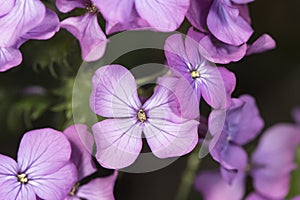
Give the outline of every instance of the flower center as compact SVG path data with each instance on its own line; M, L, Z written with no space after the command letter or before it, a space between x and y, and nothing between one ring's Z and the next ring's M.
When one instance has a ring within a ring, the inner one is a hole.
M200 73L196 70L192 70L191 72L190 70L190 74L193 79L199 78L200 77Z
M137 114L137 117L139 121L143 123L144 122L148 119L147 118L146 114L144 110L140 109Z
M97 13L98 11L98 9L95 5L91 4L87 6L86 5L86 10L90 13Z
M78 183L76 183L69 193L70 196L75 196L77 191L80 184Z
M24 184L28 183L28 179L26 174L22 173L23 174L19 174L17 175L18 181L19 182L23 184Z

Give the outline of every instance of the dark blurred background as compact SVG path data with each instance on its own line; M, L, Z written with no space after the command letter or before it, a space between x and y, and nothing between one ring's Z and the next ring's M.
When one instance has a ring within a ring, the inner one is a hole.
M21 47L23 55L23 63L14 69L0 74L0 126L1 130L0 139L0 153L16 157L17 148L22 134L28 130L44 127L52 127L62 131L67 125L72 123L70 109L73 81L81 62L78 43L70 34L61 30L54 38L48 41L30 41ZM295 106L300 106L300 24L299 20L300 6L300 1L296 0L281 1L277 0L258 1L249 4L252 20L252 25L255 31L252 41L264 33L268 33L275 38L277 45L276 49L262 54L245 57L242 61L228 65L229 69L236 73L237 79L237 86L234 97L247 93L255 97L267 127L280 122L292 122L291 111ZM124 173L117 182L115 192L116 200L173 200L176 194L186 165L187 156L184 156L169 166L158 171L142 174L132 174ZM201 195L192 188L189 199L201 199ZM300 193L299 185L295 181L299 176L293 179L294 184L292 194ZM206 157L201 163L201 168L206 168L213 163ZM152 59L163 59L163 54L155 52ZM143 56L138 56L138 62L143 62Z

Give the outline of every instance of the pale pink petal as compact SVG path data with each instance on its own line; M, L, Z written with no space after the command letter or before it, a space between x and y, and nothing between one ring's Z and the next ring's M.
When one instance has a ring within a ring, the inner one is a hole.
M71 160L75 165L77 169L78 173L78 180L80 180L85 177L89 175L90 175L96 171L96 168L93 161L91 153L92 153L93 146L94 142L93 137L91 133L89 133L88 128L86 125L76 124L78 125L73 125L64 130L64 133L71 144L72 152L71 156Z
M216 172L204 172L197 177L195 182L195 186L198 191L202 193L204 200L230 200L241 200L244 195L245 191L245 175L241 173L232 183L231 185L230 185L222 179L220 173Z
M38 197L42 199L61 200L65 198L71 190L77 180L77 171L75 166L73 163L69 162L70 163L67 163L61 168L55 171L54 173L37 176L31 179L30 184Z
M76 195L84 199L93 200L100 200L98 199L105 200L114 200L114 194L113 194L115 182L117 177L117 172L114 173L114 174L107 177L99 178L94 179L87 183L87 184L80 186Z
M247 196L245 200L271 200L268 198L266 198L257 193L253 192L251 193ZM283 199L275 199L278 200L285 200Z
M29 31L37 26L42 22L44 18L46 13L46 9L43 3L39 0L18 0L13 8L9 13L4 16L0 18L0 25L1 29L0 36L0 46L5 47L13 46L16 42L19 37L21 37Z
M69 142L66 138L62 133L55 130L48 128L40 129L27 132L23 137L20 144L18 154L18 163L20 172L28 174L29 177L41 176L45 175L50 174L58 170L68 162L70 158L71 154L71 147Z
M233 2L237 4L247 4L254 1L255 0L230 0Z
M99 68L96 72L93 77L92 84L93 85L90 100L90 106L93 112L99 115L106 117L131 117L136 116L138 110L141 106L141 104L137 94L137 90L135 80L132 74L127 69L122 66L118 65L110 65Z
M148 22L151 26L160 31L164 31L167 32L176 30L181 24L183 21L186 13L189 7L189 0L136 0L135 3L136 8L140 16Z
M19 49L13 48L8 47L8 48L3 47L5 48L0 47L0 72L3 72L8 70L19 65L22 61L22 55Z
M0 0L1 7L0 8L0 17L6 14L11 11L14 6L15 6L16 0Z
M89 6L89 0L56 0L56 6L60 12L66 13L71 11L72 10L76 8L85 8L88 4Z
M64 28L74 35L79 41L81 47L81 51L82 57L84 60L88 62L97 60L101 58L105 52L107 43L108 41L106 37L98 23L97 16L96 14L88 13L78 17L72 17L68 18L61 22L61 27Z
M249 45L247 51L247 55L255 54L257 53L261 53L270 50L274 49L276 47L276 43L274 39L269 35L268 34L264 34L258 38L253 44Z
M108 119L97 123L92 127L95 139L97 151L96 153L96 157L98 161L103 167L107 168L118 169L126 167L132 164L137 158L141 150L142 146L142 131L143 127L137 121L135 117L134 118L114 119Z

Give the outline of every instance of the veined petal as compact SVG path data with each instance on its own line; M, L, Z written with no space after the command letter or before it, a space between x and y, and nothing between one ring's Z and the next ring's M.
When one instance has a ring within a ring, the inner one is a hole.
M82 16L76 17L72 17L68 18L61 22L61 27L64 28L74 35L78 40L80 44L82 53L82 58L86 61L88 62L93 61L100 59L103 55L105 51L108 40L100 27L98 23L97 16L96 14L87 13Z
M210 35L207 35L200 40L199 45L199 50L205 58L214 63L227 64L231 62L236 62L240 60L246 55L247 45L246 43L241 45L242 46L234 46L229 44L223 43L214 38Z
M189 9L186 15L187 18L192 25L194 27L203 32L207 32L206 27L206 21L210 7L213 1L214 0L200 0L202 1L196 0L191 0Z
M29 200L33 199L32 200L36 199L36 195L34 191L32 186L28 184L26 185L21 185L20 188L19 192L16 197L15 200L22 200L29 199L27 200L31 199ZM7 199L9 199L8 197Z
M136 0L135 3L136 8L140 16L148 22L151 26L160 31L164 31L167 32L176 30L181 24L183 21L186 13L189 7L189 0Z
M222 200L226 199L235 200L241 200L244 195L245 191L245 175L241 174L235 179L231 185L230 185L225 181L223 180L221 176L218 172L209 171L207 172L202 173L196 178L195 185L196 189L201 192L204 198L204 200Z
M125 118L123 119L108 119L97 123L92 126L95 139L97 151L96 153L96 157L99 163L104 167L114 169L120 169L128 166L132 164L137 158L141 150L142 146L142 131L143 127L138 123L136 118Z
M207 24L209 29L214 36L221 41L225 43L237 46L247 42L251 35L252 35L253 31L250 25L239 15L239 11L238 9L228 5L224 0L214 0L208 15L207 20Z
M253 179L253 184L256 191L265 196L271 198L277 199L284 198L287 194L289 190L290 178L290 172L296 168L294 160L296 149L300 142L300 131L299 127L294 125L288 124L278 124L268 129L264 134L260 140L258 146L252 155L252 162L253 168L251 172Z
M90 99L90 106L93 112L101 116L114 118L116 117L120 118L125 117L131 117L136 116L137 112L141 105L140 101L138 97L137 92L136 83L134 78L130 71L122 66L118 65L109 65L100 68L96 71L93 77L92 82L92 91Z
M276 47L276 43L274 39L269 35L268 34L264 34L258 38L253 44L249 45L247 51L247 55L249 55L258 53L262 53L262 52L274 49Z
M69 141L70 141L71 147L72 149L71 160L75 165L77 169L78 173L78 180L80 180L85 177L95 172L96 168L93 162L92 155L91 155L93 147L94 142L93 137L91 133L89 133L88 128L86 125L78 124L77 125L73 125L64 130L64 133Z
M34 177L28 184L32 185L33 189L38 197L42 199L61 200L65 198L71 190L77 180L77 173L75 165L73 163L69 162L70 163L67 163L61 168L52 173L43 175L38 177Z
M22 55L19 49L8 47L9 48L1 47L0 48L0 72L3 72L8 70L14 67L19 65L22 61Z
M71 11L72 10L76 8L85 8L88 4L89 6L89 1L87 0L56 0L56 6L60 12L66 13Z
M230 103L231 98L231 94L235 88L236 82L235 75L224 67L215 67L208 65L205 66L200 68L199 67L200 78L197 79L199 88L200 88L201 94L206 102L211 106L216 109L222 109L227 107Z
M113 175L106 177L101 178L97 178L92 180L86 184L79 187L76 195L83 199L94 200L100 200L98 199L105 200L114 200L114 196L113 192L115 183L117 176L118 173L116 171Z
M54 36L54 35L59 29L59 19L56 13L53 11L49 9L46 9L46 14L44 20L36 27L30 30L23 36L22 37L22 38L27 39L32 39L45 40L50 38Z
M0 25L1 29L0 36L0 46L5 47L13 46L18 38L21 37L29 31L37 26L42 22L44 18L46 13L46 9L43 3L39 0L17 0L13 9L9 13L4 16L0 18Z
M0 0L1 7L0 8L0 17L10 12L15 5L16 1L17 0Z
M66 164L69 160L71 155L71 149L70 144L66 138L62 133L55 130L48 128L43 129L39 129L27 132L23 137L20 144L18 154L18 158L19 172L27 174L30 178L40 177L45 175L50 174L56 171Z
M133 8L134 4L134 0L125 0L127 1L119 0L109 0L111 1L103 0L95 0L94 3L100 11L106 20L110 23L114 22L115 23L125 23L128 21L129 21Z

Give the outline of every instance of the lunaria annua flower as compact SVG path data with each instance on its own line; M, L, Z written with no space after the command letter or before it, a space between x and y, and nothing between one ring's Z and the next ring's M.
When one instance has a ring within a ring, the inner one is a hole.
M279 124L270 128L264 133L251 157L251 162L248 167L238 173L235 179L234 179L230 185L226 180L225 181L219 172L204 172L199 175L195 183L196 188L203 194L205 200L221 200L225 199L240 200L245 194L246 175L248 174L252 177L254 189L255 191L245 198L247 200L267 200L274 199L283 200L288 193L290 184L290 172L296 168L294 161L296 148L300 143L300 130L298 126L287 124ZM295 197L296 199L300 197Z
M168 66L174 76L180 77L174 93L181 93L185 92L184 99L187 102L182 105L188 104L189 101L193 100L194 95L199 103L201 95L209 105L217 109L226 108L230 102L231 98L231 94L235 88L236 82L235 75L224 67L216 67L202 56L202 52L199 51L198 44L191 32L189 32L184 42L181 34L177 34L171 35L166 41L164 49L168 64ZM186 90L187 87L192 88L194 92L190 93L191 90ZM190 84L180 84L183 82L186 82Z
M0 72L8 70L20 64L22 60L22 55L19 48L23 43L30 39L35 39L42 40L51 38L59 29L59 20L56 14L51 10L46 8L40 0L0 0L1 5L0 12L0 30L1 28L0 37Z
M71 160L75 165L77 169L78 175L77 181L72 188L69 193L68 197L65 198L65 200L71 199L74 200L86 199L91 200L99 200L97 199L106 200L114 200L113 190L115 181L117 176L117 171L112 175L107 177L95 178L90 180L86 183L82 183L83 180L97 171L97 169L92 158L91 154L94 142L92 134L88 130L87 125L78 124L77 125L73 125L65 129L64 133L67 138L70 142L72 150Z
M64 28L74 35L79 42L81 47L81 52L83 60L88 61L88 62L97 60L101 58L105 52L107 43L108 41L100 26L98 22L98 8L94 5L96 5L97 0L57 0L56 3L57 7L60 11L65 13L70 11L76 8L82 8L86 9L86 13L81 16L75 17L70 17L66 19L61 22L61 27Z
M226 64L231 62L235 62L240 60L247 54L259 53L265 51L275 48L275 42L268 34L264 34L260 37L251 45L247 46L247 43L253 31L250 25L251 21L247 4L253 0L246 1L230 0L204 0L200 1L196 0L191 0L190 7L187 13L187 17L193 26L200 31L199 34L201 39L199 41L200 47L205 50L204 56L209 60L216 63Z
M120 0L95 0L95 4L100 10L107 22L106 29L107 34L119 31L128 30L132 30L138 28L147 28L167 32L176 30L180 26L183 21L189 6L189 0L165 0L161 1L153 0L128 0L124 1Z
M75 182L77 175L75 166L70 160L71 152L71 148L70 144L63 133L47 128L45 129L40 129L27 132L23 137L19 146L17 162L11 158L4 155L0 155L0 199L12 199L21 200L28 199L32 200L37 199L46 199L61 200L68 194Z
M139 101L135 80L131 73L125 68L119 65L110 65L102 67L95 72L92 82L92 91L90 99L90 105L93 112L104 117L109 118L95 124L92 127L97 148L96 157L100 164L107 168L123 168L128 166L136 160L142 148L142 132L143 132L154 155L160 158L165 158L184 155L190 152L196 145L198 141L198 133L197 135L198 124L197 120L185 119L180 116L180 106L175 95L165 87L157 86L152 96L143 104Z
M210 153L215 160L221 164L221 171L224 179L230 183L236 174L241 170L243 171L246 167L247 163L247 155L242 146L247 143L254 139L261 131L264 124L263 120L260 115L257 107L254 98L248 95L242 95L237 99L233 98L229 108L224 110L213 110L209 117L209 130L213 137L212 141L210 143L209 147Z

